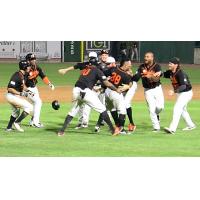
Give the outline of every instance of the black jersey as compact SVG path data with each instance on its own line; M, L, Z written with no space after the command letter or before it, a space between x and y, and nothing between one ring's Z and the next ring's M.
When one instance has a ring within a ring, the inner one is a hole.
M83 89L87 88L92 89L99 79L102 83L105 79L106 81L106 77L103 72L96 67L90 64L86 65L82 63L77 63L74 67L74 69L78 69L82 70L79 78L75 85L77 87L81 87L79 88Z
M171 80L171 82L175 92L176 92L179 87L183 85L187 86L186 87L182 92L190 91L192 89L192 85L191 84L188 76L183 70L179 69L178 68L174 74L171 70L168 70L165 72L163 74L165 78L170 78Z
M142 79L142 83L143 87L147 89L151 89L156 87L160 85L161 84L160 80L155 82L154 82L146 77L143 77L142 75L144 72L144 70L149 71L156 72L160 72L161 70L161 66L159 64L155 63L153 65L149 67L145 64L140 65L137 71L136 70L136 74L132 77L132 81L138 82L140 78Z
M9 82L7 87L10 88L12 88L19 92L22 92L23 90L25 81L24 80L24 74L20 71L16 72L12 75L12 76Z
M107 64L104 62L99 62L97 66L100 70L104 72L108 70L109 69Z
M110 77L109 81L116 87L122 86L122 84L129 84L131 81L131 76L129 75L119 67L115 67L111 68L105 72L104 73L107 77L110 76Z
M28 87L35 87L38 81L37 80L38 75L41 79L45 79L43 78L46 77L46 76L40 67L37 65L36 67L32 67L30 72L26 74L26 80L25 85Z

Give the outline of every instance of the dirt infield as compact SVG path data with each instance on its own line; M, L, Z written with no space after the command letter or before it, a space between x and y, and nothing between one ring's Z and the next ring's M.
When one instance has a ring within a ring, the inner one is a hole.
M60 102L71 102L72 96L72 87L70 86L58 86L60 87L56 87L55 91L51 91L48 87L39 87L40 95L44 103L45 102L52 102L53 100L57 100ZM133 99L133 101L144 101L144 93L143 89L141 85L138 85L138 88L135 95ZM173 100L177 97L173 96L169 96L168 93L169 90L173 88L169 85L163 85L164 94L165 96L165 100ZM200 100L200 85L193 85L193 90L194 94L193 99L198 100ZM6 88L0 88L0 103L5 103L6 101L5 96L6 92Z

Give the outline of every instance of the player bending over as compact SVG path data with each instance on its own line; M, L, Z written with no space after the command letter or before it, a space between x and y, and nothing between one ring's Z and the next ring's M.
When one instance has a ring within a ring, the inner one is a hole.
M72 66L66 69L61 69L60 68L59 73L64 74L71 70L78 69L82 70L79 78L75 85L74 89L73 90L73 106L71 110L66 117L66 118L62 127L57 134L59 135L57 136L63 136L65 130L70 123L73 118L74 117L75 117L79 109L79 105L83 103L85 103L95 110L100 113L103 120L107 123L109 127L111 132L114 136L119 134L119 130L114 128L107 113L105 105L102 104L97 96L93 90L92 90L94 86L98 80L102 81L107 87L116 92L121 93L121 89L119 88L117 89L113 84L108 81L102 71L101 71L96 67L89 62L87 66L86 64L80 63L74 66Z
M9 122L7 126L6 131L10 132L12 129L13 124L18 131L23 132L25 131L20 127L20 124L24 118L28 116L33 110L33 106L23 97L33 96L34 94L25 87L24 82L25 82L24 78L25 72L29 72L30 71L30 67L29 63L25 60L23 60L19 62L19 71L15 72L12 76L8 84L6 98L7 100L10 104L12 108L12 114L11 114ZM20 108L24 109L20 116Z

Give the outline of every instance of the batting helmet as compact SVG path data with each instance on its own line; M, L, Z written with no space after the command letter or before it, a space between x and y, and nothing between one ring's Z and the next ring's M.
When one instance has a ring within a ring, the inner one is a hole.
M19 69L22 70L26 70L29 65L30 67L30 64L25 60L21 60L19 63Z
M34 60L36 60L36 58L35 54L31 53L27 54L25 58L26 58L27 61Z
M54 110L58 110L60 107L60 105L58 101L56 100L55 99L52 103L52 107Z

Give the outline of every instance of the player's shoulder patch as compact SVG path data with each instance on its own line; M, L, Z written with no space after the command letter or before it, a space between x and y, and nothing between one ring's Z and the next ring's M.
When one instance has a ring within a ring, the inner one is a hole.
M10 84L14 86L16 84L15 81L10 81Z

